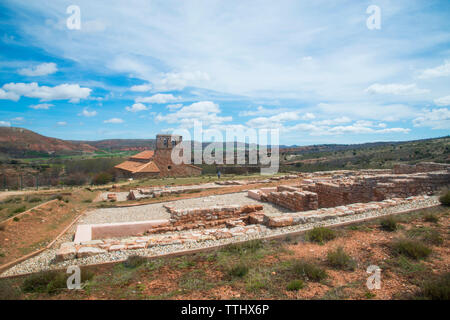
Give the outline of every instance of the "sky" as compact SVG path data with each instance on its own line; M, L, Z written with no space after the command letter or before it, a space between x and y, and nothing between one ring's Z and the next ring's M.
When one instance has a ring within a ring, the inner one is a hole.
M450 135L450 1L384 0L361 1L329 0L301 1L229 0L225 1L119 0L98 1L72 0L2 0L0 4L0 126L23 127L48 136L73 140L94 140L118 138L153 138L157 133L183 129L192 132L194 123L201 123L204 130L249 129L279 129L279 144L298 145L410 140ZM79 9L79 29L76 24L77 12L70 9L74 6Z

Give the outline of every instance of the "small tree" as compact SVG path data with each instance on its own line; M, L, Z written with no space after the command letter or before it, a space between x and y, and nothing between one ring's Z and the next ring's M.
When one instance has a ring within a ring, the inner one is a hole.
M106 184L112 181L112 175L106 172L103 172L96 175L93 180L93 184L99 185L104 184Z
M440 197L439 200L441 204L446 206L450 206L450 190L445 191Z

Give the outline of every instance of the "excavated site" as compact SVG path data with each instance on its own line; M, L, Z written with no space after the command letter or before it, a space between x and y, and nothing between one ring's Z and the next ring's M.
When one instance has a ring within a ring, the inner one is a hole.
M366 170L305 173L274 178L274 180L285 179L282 184L251 190L251 182L236 182L240 184L249 184L249 191L140 205L97 209L86 213L77 223L72 232L65 235L56 248L52 248L6 271L3 275L31 272L44 269L62 268L72 264L92 264L123 260L132 255L156 256L165 254L212 247L230 243L260 238L269 238L310 229L317 226L339 225L437 205L436 192L450 184L450 165L430 163L423 163L416 165L400 165L391 170ZM103 194L103 200L121 201L131 199L158 197L164 192L184 192L181 187L171 190L149 189L131 190L127 195ZM234 182L221 182L215 185L223 187Z

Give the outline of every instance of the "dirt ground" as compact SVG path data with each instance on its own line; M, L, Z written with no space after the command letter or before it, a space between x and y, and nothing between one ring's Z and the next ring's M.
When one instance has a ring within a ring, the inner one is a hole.
M83 290L73 291L62 289L52 294L39 292L31 293L21 293L18 297L29 299L241 299L405 299L414 298L425 282L450 273L450 254L449 241L450 207L439 207L402 215L395 216L397 231L383 231L379 219L336 229L336 238L323 244L314 243L306 240L305 236L275 241L251 242L244 245L232 245L219 250L172 258L146 260L108 265L87 268L82 270L90 275ZM304 284L303 288L288 291L288 284L299 276L292 270L292 265L299 261L306 261L325 271L328 277L319 281L303 279ZM431 255L422 259L417 259L394 252L391 245L398 239L410 239L423 244L431 250ZM339 269L331 265L326 255L340 246L355 264L353 269ZM381 269L381 289L369 290L366 286L366 281L369 276L366 270L369 265L378 265ZM9 284L19 291L24 278L16 278ZM438 235L439 241L430 242L422 235L433 234ZM430 214L438 218L432 222L425 218Z
M93 196L93 193L85 190L80 190L66 196L62 196L61 200L52 201L28 213L9 221L6 225L0 228L0 265L5 264L35 251L43 248L53 240L79 215L85 210L87 203L82 202Z

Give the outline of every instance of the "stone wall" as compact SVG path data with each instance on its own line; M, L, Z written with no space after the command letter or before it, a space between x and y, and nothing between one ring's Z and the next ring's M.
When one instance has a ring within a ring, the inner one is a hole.
M429 162L422 162L415 165L401 164L395 165L393 169L393 173L396 174L407 174L423 172L429 172L445 170L450 170L450 164L437 163Z
M414 197L411 197L404 199L399 198L383 200L378 202L360 203L355 203L344 206L340 206L332 208L322 208L320 209L302 212L294 212L281 215L272 216L270 215L264 215L263 220L263 224L271 228L283 227L301 224L313 223L341 217L365 213L370 211L393 207L415 201L426 201L427 196L418 196Z
M158 148L155 152L154 161L160 171L159 175L160 177L177 176L197 176L202 174L202 168L194 166L190 164L183 164L177 165L172 162L171 154L173 150L169 149L164 149L160 150Z
M265 197L267 201L271 202L294 211L298 211L313 210L318 208L318 197L317 193L312 192L308 191L304 191L298 188L287 186L279 186L276 191L268 193Z
M186 224L192 224L207 223L213 221L223 221L233 219L240 219L247 218L250 213L261 211L264 207L261 205L246 205L242 206L234 205L236 206L231 206L204 208L182 209L175 209L165 205L170 214L170 222L175 226Z
M289 209L293 211L300 211L313 210L319 208L329 208L346 205L354 203L365 203L373 201L380 201L392 198L403 198L423 194L429 194L450 184L450 171L435 171L434 172L407 174L384 174L364 176L329 178L305 179L303 183L297 186L278 186L276 190L268 189L250 190L248 193L249 197L260 200L270 202Z

